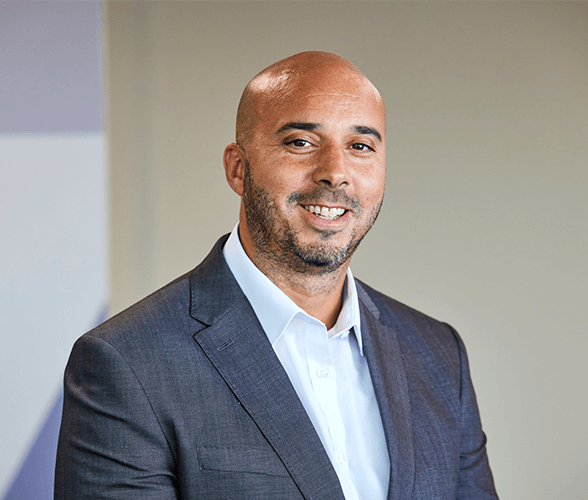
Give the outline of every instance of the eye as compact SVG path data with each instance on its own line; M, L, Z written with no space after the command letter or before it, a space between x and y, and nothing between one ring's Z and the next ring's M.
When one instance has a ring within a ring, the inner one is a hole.
M301 139L296 139L286 142L287 145L290 145L295 147L296 148L301 148L306 147L311 145L312 144L308 141Z
M375 151L373 148L364 143L355 143L350 146L350 147L355 150L361 152Z

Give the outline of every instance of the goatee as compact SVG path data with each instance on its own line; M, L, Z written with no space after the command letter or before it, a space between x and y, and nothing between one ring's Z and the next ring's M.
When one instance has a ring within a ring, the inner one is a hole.
M280 219L275 202L264 188L255 184L251 177L249 163L245 161L245 168L243 186L243 202L247 224L255 251L261 257L280 266L285 266L295 272L305 274L321 274L332 273L348 262L363 238L375 221L381 207L381 203L372 211L363 232L354 231L347 245L339 247L329 244L330 238L337 233L333 231L325 231L317 232L322 241L318 243L306 244L301 242L295 229L285 221ZM354 216L361 216L362 208L358 200L339 190L334 190L322 185L313 191L308 193L294 193L287 198L288 206L294 206L326 203L352 207Z

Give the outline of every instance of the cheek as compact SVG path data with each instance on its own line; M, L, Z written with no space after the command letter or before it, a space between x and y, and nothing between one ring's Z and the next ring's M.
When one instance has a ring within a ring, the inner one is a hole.
M304 180L309 177L309 169L301 162L294 161L286 155L271 148L255 151L250 158L250 165L252 177L267 188L275 192L286 191L293 188L295 190L306 181Z
M282 164L267 173L268 187L278 199L284 200L294 193L303 192L312 190L312 178L308 173L307 169L301 168L296 168L290 165L284 165Z
M365 203L372 205L378 204L384 195L385 183L385 170L383 169L375 175L372 175L363 179L361 186L361 191L364 196Z
M380 178L374 186L374 195L377 201L381 200L384 194L385 188L385 176L381 176Z

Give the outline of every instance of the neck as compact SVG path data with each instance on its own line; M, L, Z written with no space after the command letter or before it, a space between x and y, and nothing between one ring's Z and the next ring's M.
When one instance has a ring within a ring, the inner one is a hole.
M342 307L344 286L348 267L348 262L337 269L329 272L323 272L319 270L310 268L306 273L291 270L278 259L267 258L267 254L245 251L256 266L262 272L306 313L324 323L328 329L332 328L336 322Z
M311 316L316 318L323 322L329 330L334 326L341 310L343 301L343 291L345 282L347 265L345 268L331 273L314 276L287 275L275 273L266 275L303 310Z

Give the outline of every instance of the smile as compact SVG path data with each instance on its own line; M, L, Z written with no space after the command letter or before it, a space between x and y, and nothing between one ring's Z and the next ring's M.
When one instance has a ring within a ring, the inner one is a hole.
M339 218L347 211L342 208L331 208L323 206L305 205L301 205L304 209L313 214L324 219L333 220Z

